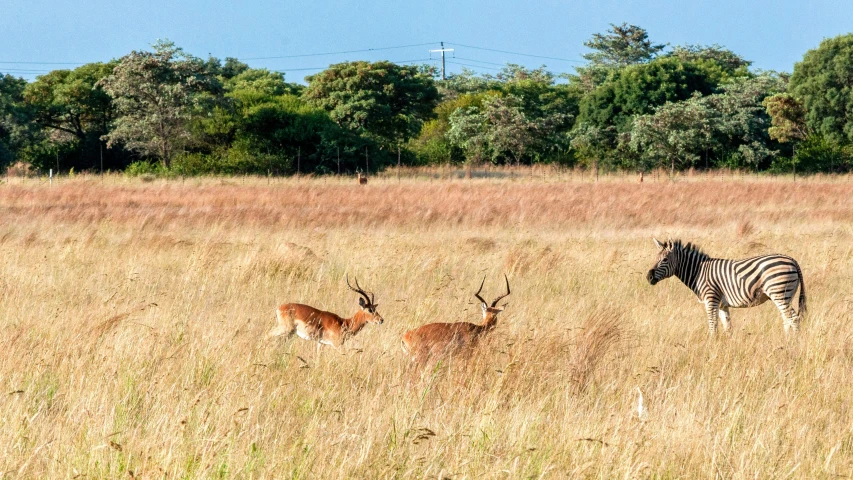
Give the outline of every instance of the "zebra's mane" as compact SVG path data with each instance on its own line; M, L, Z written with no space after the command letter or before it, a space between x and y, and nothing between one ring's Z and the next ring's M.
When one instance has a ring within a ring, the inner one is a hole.
M678 250L685 253L694 253L699 256L705 258L710 257L700 247L689 242L685 246L680 239L671 241L672 250Z

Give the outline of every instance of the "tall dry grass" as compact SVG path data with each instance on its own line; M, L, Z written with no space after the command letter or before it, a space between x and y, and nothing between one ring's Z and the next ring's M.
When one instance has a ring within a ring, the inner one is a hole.
M343 180L208 179L141 183L118 178L6 183L0 191L0 478L514 478L619 477L830 478L853 474L853 327L849 323L852 281L853 183L846 179L643 182L610 180L600 183L527 179L438 181L374 179L365 188ZM704 313L688 289L672 280L650 287L644 277L656 254L650 235L684 237L716 256L737 257L774 251L792 255L802 264L811 307L799 338L786 339L778 313L770 306L733 311L734 334L708 341ZM467 362L447 364L413 381L398 342L403 331L426 322L480 319L472 294L479 278L499 279L508 271L514 292L485 348ZM299 339L266 341L275 305L293 300L348 315L358 306L342 280L347 272L375 292L385 324L368 326L341 352L321 350ZM643 422L636 415L636 387L642 389L648 414Z

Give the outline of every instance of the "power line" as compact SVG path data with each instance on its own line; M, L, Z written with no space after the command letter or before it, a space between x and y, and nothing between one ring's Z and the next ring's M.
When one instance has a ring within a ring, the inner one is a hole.
M578 63L586 63L583 61L563 58L538 55L522 53L488 48L480 47L448 42L449 44L467 48L508 54L538 58L562 61Z
M329 68L328 64L327 66L321 67L296 68L288 69L287 68L274 70L276 72L282 73L286 72L301 71L320 70L324 70ZM408 60L398 61L388 60L390 63L401 64L422 62L426 62L431 61L436 59L426 58L420 59Z
M0 67L0 71L5 72L29 72L44 73L48 73L52 71L50 70L32 69L24 69L8 68L4 68Z
M0 61L0 64L20 64L43 65L84 65L84 63L76 62L45 62L23 61Z
M447 61L447 63L455 65L465 66L475 68L494 70L502 70L502 68L492 67L483 66L464 63L451 61Z
M478 60L465 58L456 56L454 56L453 59L462 60L470 62L481 63L489 65L494 65L503 67L507 65L503 63L501 63L490 62Z
M323 56L381 51L432 45L440 42L427 42L423 43L383 47L342 51L328 52L262 57L250 57L240 58L240 60L261 60L295 58L301 58ZM537 58L569 62L578 63L586 63L579 60L509 51L448 42L448 44L479 50L488 51ZM31 65L83 65L86 63L80 62L49 62L27 61L0 61L0 64ZM493 62L487 62L470 59L465 60L480 63L498 65L504 66ZM317 70L323 68L304 68L300 69L290 69L290 71L307 70Z
M358 53L389 50L432 45L440 42L429 42L424 43L383 47L343 51L289 55L262 57L253 57L239 58L239 60L260 60L273 59L296 58L334 55L352 53ZM27 61L0 61L0 64L44 65L84 65L86 62L49 62Z
M377 51L406 48L422 46L433 45L439 42L429 42L427 43L413 44L387 47L373 48L354 50L330 52L290 55L276 56L262 57L251 57L241 58L238 60L262 60L273 59L296 58L333 55L353 53L357 53Z

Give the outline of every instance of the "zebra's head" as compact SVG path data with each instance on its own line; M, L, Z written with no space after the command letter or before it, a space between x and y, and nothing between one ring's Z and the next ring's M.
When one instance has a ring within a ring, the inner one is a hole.
M653 238L654 241L659 250L658 257L656 262L652 269L647 272L647 279L652 286L660 281L669 277L675 274L675 268L678 259L674 258L678 250L673 248L673 242L670 240L666 242L662 243Z

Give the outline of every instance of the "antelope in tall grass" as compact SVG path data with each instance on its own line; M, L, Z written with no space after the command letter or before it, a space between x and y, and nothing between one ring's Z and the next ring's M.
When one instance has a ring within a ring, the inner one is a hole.
M354 336L368 323L382 324L384 320L376 310L377 306L374 299L374 294L366 292L361 288L356 278L356 287L351 287L347 276L346 281L349 288L360 295L359 301L360 309L352 316L348 318L343 318L336 314L318 309L307 305L294 303L283 304L276 309L277 326L269 332L268 337L272 337L284 335L290 336L295 332L297 336L305 340L316 341L318 350L323 345L330 345L336 348L341 347L348 338Z
M366 185L368 180L366 176L362 174L360 170L357 170L357 176L358 184L362 185Z
M507 292L498 297L489 305L480 295L485 281L485 276L480 287L474 296L480 301L483 315L483 322L479 324L465 322L449 323L431 323L406 332L402 339L402 347L405 353L411 356L413 361L423 364L428 360L435 357L449 356L473 350L481 339L496 326L498 314L502 312L505 305L497 308L497 303L511 293L509 282L505 275Z

